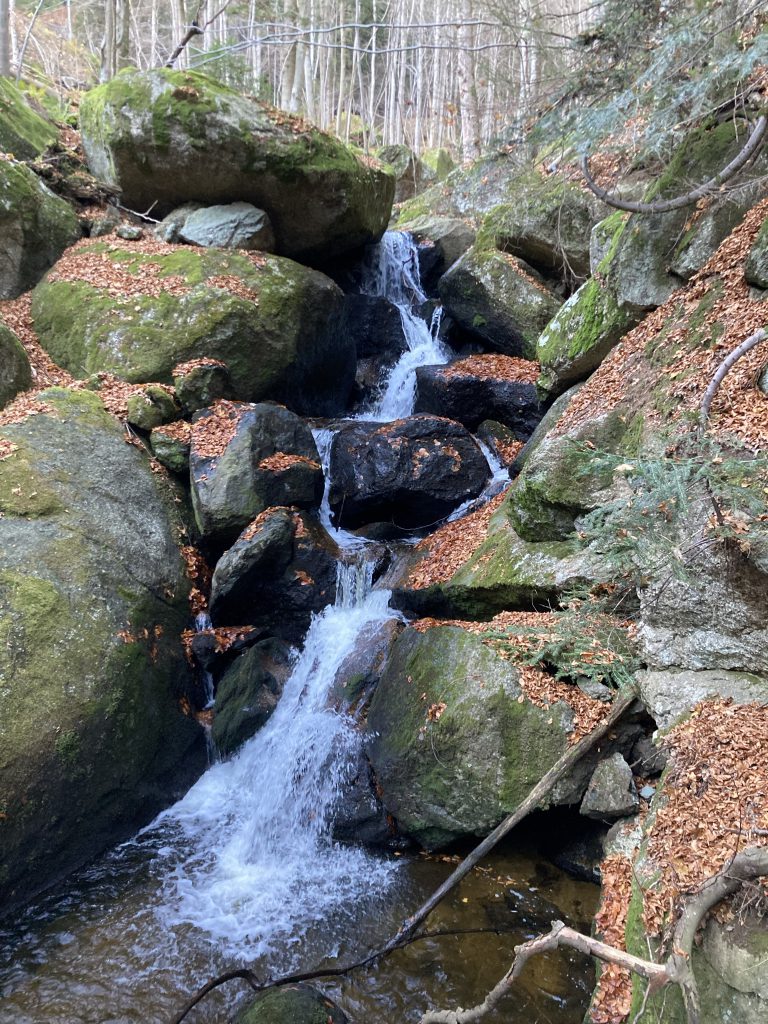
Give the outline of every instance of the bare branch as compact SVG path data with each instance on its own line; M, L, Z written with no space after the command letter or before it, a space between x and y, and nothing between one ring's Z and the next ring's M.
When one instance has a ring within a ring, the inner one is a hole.
M700 429L706 429L712 402L719 387L726 375L737 361L754 347L768 337L766 330L761 328L746 339L736 348L729 353L719 366L705 393L700 410Z
M724 183L735 176L756 154L764 139L768 125L768 117L762 115L758 120L745 145L736 157L711 179L682 196L671 199L647 203L620 199L599 186L590 175L587 155L582 156L581 167L586 183L592 192L608 205L614 208L631 212L649 214L667 212L692 205L702 198L716 191Z
M676 984L681 988L688 1024L699 1024L700 1012L698 992L691 965L691 955L697 930L710 910L723 899L734 892L744 883L768 875L768 848L750 848L736 855L721 871L706 882L687 902L674 932L673 952L663 965L638 957L567 927L563 922L554 921L550 932L515 947L515 958L510 968L479 1005L469 1009L429 1011L421 1017L419 1024L474 1024L494 1008L518 977L531 957L565 946L628 970L646 979L649 983L645 998L651 992L660 990L670 984Z

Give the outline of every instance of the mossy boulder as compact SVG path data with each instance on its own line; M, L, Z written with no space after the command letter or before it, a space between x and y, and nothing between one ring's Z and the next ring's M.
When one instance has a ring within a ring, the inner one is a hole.
M56 127L52 122L33 109L21 90L8 78L0 77L0 152L11 154L18 160L33 159L41 154L58 139L58 133Z
M336 139L301 120L238 93L213 79L195 72L159 69L143 72L129 70L84 95L79 109L84 148L91 171L99 178L121 189L124 203L140 210L155 202L161 214L189 200L213 205L244 200L267 212L272 223L278 253L308 262L324 261L377 239L387 227L394 193L394 175L377 162L359 157Z
M0 163L0 236L3 242L0 258L0 298L12 298L33 286L56 261L64 250L81 236L80 224L73 210L67 202L53 194L27 166L13 161L3 159Z
M245 400L270 399L287 402L300 412L331 415L342 412L354 382L354 344L343 328L344 294L327 276L281 257L265 255L253 258L221 250L180 247L154 254L98 240L67 255L65 269L55 269L34 291L32 313L40 341L55 361L79 377L85 373L112 372L134 383L152 381L170 384L177 363L206 357L227 363L235 397ZM151 281L144 294L136 292L136 279Z
M198 724L183 713L180 703L192 681L179 638L187 619L188 584L176 539L175 505L162 480L152 473L144 453L125 443L120 424L106 413L97 394L54 389L41 393L42 413L0 428L0 434L16 448L0 465L0 511L4 531L0 560L0 835L0 890L5 907L48 885L143 823L180 794L205 763Z
M494 350L510 355L535 358L537 341L540 333L558 311L562 302L533 269L511 255L494 250L484 250L474 247L449 269L439 282L439 295L447 312L463 330L477 337Z
M173 424L170 430L165 425L156 427L150 433L150 444L153 454L161 464L174 473L185 476L189 474L189 465L191 441L191 423Z
M541 272L547 274L555 273L582 280L588 275L590 263L589 240L591 229L603 216L603 206L589 193L557 174L545 176L536 170L515 177L513 192L508 202L501 203L485 215L477 235L477 246L483 248L495 248L521 258Z
M0 321L0 409L11 401L16 394L32 386L32 375L30 363L26 353L21 343L15 334Z
M393 584L393 605L413 615L452 617L485 620L504 610L529 610L533 607L549 607L564 591L589 584L600 577L600 564L583 551L575 536L567 540L531 543L521 539L512 526L508 497L491 518L486 536L447 579L424 586L420 579L420 563L423 557L429 558L429 553L414 553L404 568L403 576Z
M127 401L127 422L138 429L148 432L163 424L171 423L179 417L181 410L170 389L159 385L148 385L147 387L133 395Z
M424 169L421 161L408 146L401 144L393 144L376 150L375 156L384 164L392 168L396 181L394 199L396 203L402 202L412 197L420 190L425 178Z
M765 191L758 181L744 184L728 195L710 201L705 211L696 211L689 207L660 214L632 214L627 221L606 270L607 280L619 305L639 314L660 305L704 264L750 208ZM729 120L720 124L709 122L688 133L643 198L648 202L677 196L712 177L732 159L744 144L749 128L746 123ZM761 157L762 173L768 168L768 158Z
M558 701L545 710L526 699L520 687L517 669L484 644L480 637L457 627L433 627L421 632L409 627L397 640L368 712L369 754L387 811L394 817L400 830L428 848L440 847L465 836L484 836L517 806L566 749L574 715L568 706Z
M633 457L638 454L643 432L643 418L640 414L629 422L621 414L609 413L590 420L579 429L561 434L551 430L531 453L508 496L508 515L515 529L525 541L563 541L573 534L576 517L608 503L625 484L623 474L615 472L611 464L602 462L594 456L594 450Z
M444 148L434 148L423 151L419 157L424 169L424 179L430 183L442 181L455 168L455 163L449 151Z
M422 283L428 292L432 293L440 277L462 256L471 248L475 241L476 233L473 227L463 218L424 215L414 219L408 225L408 231L418 243L419 265Z
M277 404L220 403L197 414L193 424L190 459L192 500L195 517L202 536L216 543L230 542L261 512L271 506L291 505L303 508L319 506L323 491L323 476L318 453L310 428L298 416Z
M234 1024L347 1024L347 1018L338 1006L315 989L307 985L285 986L259 996L236 1016Z
M638 318L625 307L619 305L611 291L596 278L591 278L582 285L566 302L542 332L537 345L537 353L541 366L539 386L547 395L558 395L572 384L587 377L628 330L636 324Z

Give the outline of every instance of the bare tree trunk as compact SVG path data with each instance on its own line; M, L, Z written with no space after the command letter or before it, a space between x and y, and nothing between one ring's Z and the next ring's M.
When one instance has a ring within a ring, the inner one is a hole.
M0 0L0 76L10 77L10 5L9 0Z
M461 123L461 140L462 156L464 160L475 160L479 155L478 120L477 103L474 78L474 62L471 50L473 43L473 33L469 23L473 17L471 0L461 0L460 13L462 23L459 29L458 44L459 44L458 65Z

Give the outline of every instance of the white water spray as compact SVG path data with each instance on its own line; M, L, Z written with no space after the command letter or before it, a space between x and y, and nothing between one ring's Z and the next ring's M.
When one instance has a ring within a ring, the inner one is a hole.
M359 760L361 737L352 718L330 706L329 699L338 668L353 650L363 627L392 618L388 605L389 592L371 590L372 563L360 557L339 566L336 602L313 619L304 646L273 716L232 760L213 766L180 802L163 814L153 827L171 828L172 844L167 856L176 862L166 882L167 900L160 912L167 927L193 925L230 954L252 957L281 953L283 967L286 947L296 947L315 925L329 927L329 946L334 941L329 919L340 922L360 912L360 900L373 899L385 891L394 868L358 848L336 845L331 838L331 821L340 796Z
M420 280L417 248L412 236L406 232L387 232L372 250L364 267L362 290L365 294L385 297L398 307L405 339L408 348L391 370L380 396L371 409L366 411L361 418L383 422L399 419L412 414L415 397L416 381L415 371L419 366L445 364L451 355L438 337L440 316L433 316L431 329L418 314L417 309L426 299Z

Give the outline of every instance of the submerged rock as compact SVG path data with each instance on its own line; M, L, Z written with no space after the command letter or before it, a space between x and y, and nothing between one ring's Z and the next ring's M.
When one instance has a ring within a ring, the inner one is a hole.
M162 68L144 72L126 71L83 96L80 106L80 125L89 166L94 175L121 189L124 204L140 210L156 202L161 213L190 200L205 203L249 202L266 211L273 225L278 253L307 262L326 260L379 238L387 226L394 193L394 175L376 161L360 157L333 137L299 119L247 97L200 73Z
M98 240L73 250L34 291L32 308L35 327L44 348L62 366L77 375L108 371L137 384L149 381L170 383L177 363L203 358L220 360L228 366L235 397L245 400L284 400L299 412L333 415L343 411L354 382L354 346L342 328L344 294L327 276L280 257L185 247L157 251L159 243L126 247ZM136 280L142 283L137 295Z
M195 416L192 430L190 459L192 500L196 521L203 537L218 543L230 541L260 513L271 506L292 505L307 509L319 505L324 485L319 456L310 428L298 416L281 406L265 403L256 405L222 401Z
M151 472L145 454L124 442L123 430L92 393L52 389L39 395L39 414L0 429L16 449L0 463L0 509L3 537L0 565L0 678L0 805L3 809L0 884L5 907L44 887L149 820L164 805L179 796L204 765L200 726L182 712L181 702L192 686L179 638L187 619L188 583L174 533L175 504L162 479Z
M0 165L0 236L3 240L0 256L0 298L12 298L34 286L68 246L81 237L81 226L71 206L48 189L28 167L11 160L1 160Z
M338 1006L315 989L307 985L281 987L260 995L248 1006L237 1014L234 1024L347 1024L347 1017Z
M330 459L330 503L340 523L350 526L392 519L400 527L415 527L428 525L443 517L464 501L477 496L489 478L489 469L481 450L467 430L458 423L432 416L418 415L384 424L359 421L346 424L333 436Z

